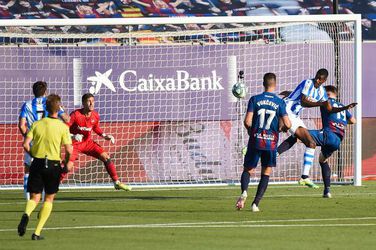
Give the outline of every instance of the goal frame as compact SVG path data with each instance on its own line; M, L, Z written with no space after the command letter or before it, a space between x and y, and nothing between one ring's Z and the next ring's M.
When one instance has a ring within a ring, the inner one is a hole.
M163 24L205 24L209 23L213 24L222 23L283 23L306 22L320 22L351 21L355 23L354 28L354 73L355 95L355 100L358 104L355 110L355 117L357 121L355 125L354 142L355 149L353 153L354 177L353 182L354 186L362 186L362 116L361 112L362 108L362 57L361 14L351 14L343 15L339 14L337 15L310 15L288 16L237 16L215 17L164 17L142 18L110 18L80 19L14 19L0 20L0 27L15 27L20 26L24 27L31 26L68 26L72 25L76 26L80 25L84 26L103 25L122 25ZM195 186L195 184L189 184L189 186ZM166 185L158 185L159 188ZM208 184L212 186L217 184ZM178 185L180 187L187 185ZM92 188L98 187L93 185ZM170 187L174 185L168 185Z

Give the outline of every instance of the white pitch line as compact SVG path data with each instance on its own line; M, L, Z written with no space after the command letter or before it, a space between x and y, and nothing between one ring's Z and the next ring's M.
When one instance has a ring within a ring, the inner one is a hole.
M97 199L96 201L95 197L91 197L94 199L92 200L84 200L86 199L81 200L77 199L78 200L59 200L58 198L53 202L56 203L95 203L110 202L108 201L114 202L135 201L144 200L144 198L143 197L137 198L130 198L126 196L123 197L121 197L113 199ZM319 194L308 194L302 195L298 194L278 195L266 195L265 198L275 198L296 197L294 198L301 197L321 197L321 193ZM340 194L335 194L334 193L335 197L351 196L369 196L371 195L376 197L376 193L342 193ZM25 201L19 201L17 202L4 202L0 203L0 205L10 205L25 204ZM234 198L234 199L238 196L222 196L219 198ZM183 199L186 198L188 199L192 197L192 196L187 197L183 196L180 196L179 199ZM174 197L171 197L171 199L175 199L175 195ZM163 197L169 198L169 196L165 196ZM199 198L201 197L197 197L195 199Z
M341 227L348 226L376 226L376 223L353 223L319 224L254 224L257 223L265 223L288 222L314 222L354 220L376 220L376 217L355 217L353 218L338 218L308 219L299 219L277 220L269 220L247 221L233 221L211 222L189 222L173 223L151 224L140 224L106 225L95 225L64 227L56 227L44 228L44 230L68 230L91 229L106 229L129 228L207 228L242 227L333 227L337 226ZM16 231L16 229L0 229L0 232L7 232ZM28 230L33 230L36 228L31 228Z

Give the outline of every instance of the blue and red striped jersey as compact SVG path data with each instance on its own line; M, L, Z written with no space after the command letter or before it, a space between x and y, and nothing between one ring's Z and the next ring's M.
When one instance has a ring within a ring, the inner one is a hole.
M256 95L251 97L249 101L248 106L247 112L253 112L252 125L250 129L250 141L253 146L258 149L263 150L275 150L277 146L279 138L279 118L287 115L286 110L286 105L284 101L280 98L274 94L269 92L263 92L262 94Z
M347 122L352 116L348 110L343 111L336 113L330 113L323 107L321 107L322 125L324 130L328 130L340 136L341 140L343 138L345 131L346 125L347 127L348 122ZM329 100L330 104L334 107L344 107L344 105L333 98L329 98Z

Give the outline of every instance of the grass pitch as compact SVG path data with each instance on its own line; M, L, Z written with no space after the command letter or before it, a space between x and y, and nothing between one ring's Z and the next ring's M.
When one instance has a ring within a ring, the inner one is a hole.
M46 239L42 241L31 241L31 235L36 225L39 207L32 214L25 237L18 237L16 229L24 209L25 202L21 191L0 191L0 249L95 249L243 249L374 249L376 244L376 182L364 182L363 187L343 186L332 186L332 199L321 199L322 189L316 190L293 185L287 186L270 185L260 205L261 213L252 213L249 209L256 187L250 186L246 210L235 211L235 203L240 192L238 187L195 189L151 190L137 190L130 192L107 190L88 190L62 191L58 193L52 213L42 233Z

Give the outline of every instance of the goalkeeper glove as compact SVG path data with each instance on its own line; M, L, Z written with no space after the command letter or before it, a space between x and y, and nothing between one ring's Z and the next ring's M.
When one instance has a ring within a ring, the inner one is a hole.
M115 144L115 140L113 136L112 135L108 135L103 133L102 136L105 140L110 140L112 144Z
M82 134L71 134L71 138L79 142L82 142L83 136Z

